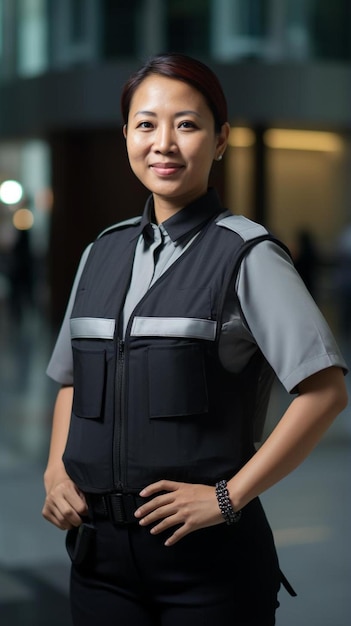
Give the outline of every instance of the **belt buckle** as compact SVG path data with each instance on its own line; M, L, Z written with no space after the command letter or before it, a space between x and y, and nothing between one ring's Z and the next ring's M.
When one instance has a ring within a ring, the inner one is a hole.
M121 525L128 524L123 499L123 493L114 493L108 495L105 499L106 506L108 513L109 517L113 523Z
M134 512L137 507L134 494L125 494L116 492L118 493L113 493L104 498L105 502L105 506L110 520L114 523L120 525L125 525L134 523L138 520L134 517Z

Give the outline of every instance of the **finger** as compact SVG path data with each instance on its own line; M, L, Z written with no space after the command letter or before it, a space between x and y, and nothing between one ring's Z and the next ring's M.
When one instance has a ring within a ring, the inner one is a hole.
M172 515L165 518L161 520L152 527L150 531L151 534L156 535L161 533L171 528L172 528L173 532L175 526L179 526L184 524L184 522L179 519L176 515Z
M167 522L167 527L174 525L175 521L173 521L179 510L174 506L164 506L157 509L153 511L148 514L143 515L139 522L140 525L145 526L155 523L159 522L161 519L163 522ZM178 521L179 524L179 518Z
M42 510L42 514L45 519L54 525L61 530L68 530L74 526L65 519L57 508L51 508L45 504Z
M64 495L65 498L71 507L80 515L85 515L88 511L88 506L84 494L75 487Z
M168 530L172 525L174 528L175 524L177 527L167 539L164 543L165 546L172 546L184 537L191 532L191 530L186 523L180 524L178 520L178 522L174 521L169 525L168 520L164 520L155 526L150 530L150 534L157 535Z
M81 524L82 520L79 514L66 504L58 503L49 501L45 503L43 510L43 516L55 525L64 530L66 530L75 526L79 526Z
M150 520L153 521L161 517L165 517L165 513L167 510L165 507L169 505L174 504L172 496L169 494L164 494L155 498L154 498L143 505L136 510L134 514L136 518L143 518L154 513L158 516ZM170 509L171 513L175 511Z
M63 514L65 514L67 510L66 502L68 505L68 510L72 509L80 515L84 515L87 513L88 509L87 503L84 495L72 481L69 481L58 486L57 491L53 492L52 496L54 500L59 507Z
M66 529L73 526L79 526L82 522L81 517L87 510L86 503L76 493L75 497L69 492L62 494L49 494L46 499L44 508L53 519L48 521L53 521L56 525L59 524L61 528Z
M141 491L139 495L143 497L152 495L158 492L163 491L174 491L179 488L180 483L174 481L162 480L151 484L146 487Z
M169 537L167 539L164 543L165 547L169 547L175 544L185 536L188 534L188 531L185 531L185 525L184 525L178 529Z

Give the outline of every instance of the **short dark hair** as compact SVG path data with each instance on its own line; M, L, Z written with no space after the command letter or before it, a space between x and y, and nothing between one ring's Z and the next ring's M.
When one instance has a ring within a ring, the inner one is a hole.
M222 126L227 120L228 116L226 99L221 85L216 75L207 65L200 61L189 56L179 53L166 53L153 56L147 60L147 62L128 79L124 86L121 97L121 110L124 123L127 124L130 107L132 98L136 90L146 77L152 74L159 75L179 80L188 83L196 89L204 96L213 115L215 123L215 128L216 132L220 132Z

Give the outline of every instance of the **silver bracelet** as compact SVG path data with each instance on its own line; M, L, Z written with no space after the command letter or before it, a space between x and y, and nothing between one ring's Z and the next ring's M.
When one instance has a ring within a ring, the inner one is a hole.
M242 514L242 510L234 511L231 501L229 497L229 493L227 487L227 480L221 480L215 484L216 495L220 511L227 525L231 525L239 521Z

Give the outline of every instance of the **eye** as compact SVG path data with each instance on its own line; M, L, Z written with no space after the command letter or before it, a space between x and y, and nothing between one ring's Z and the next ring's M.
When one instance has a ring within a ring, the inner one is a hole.
M153 126L151 122L147 121L141 121L137 126L137 128L145 129L149 129L154 127Z
M196 124L193 121L185 120L181 122L178 127L186 130L189 129L195 129L197 128Z

